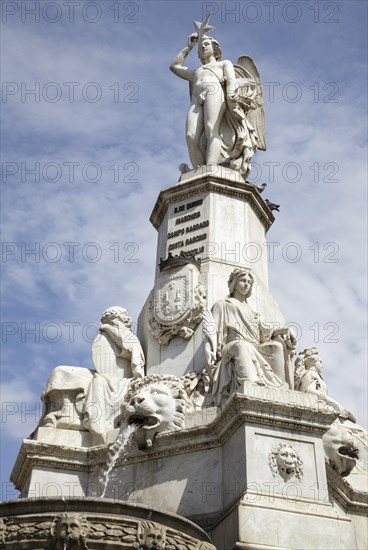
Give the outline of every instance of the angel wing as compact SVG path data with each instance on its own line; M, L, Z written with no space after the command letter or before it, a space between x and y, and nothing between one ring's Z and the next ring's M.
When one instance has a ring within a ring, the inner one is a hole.
M213 317L211 312L209 308L204 308L202 315L203 322L202 327L205 338L204 341L204 345L207 367L213 367L216 361L217 339L217 333L216 324ZM208 370L211 371L211 369Z
M248 56L239 56L238 63L234 65L235 73L237 80L237 92L241 99L246 105L248 109L246 115L248 120L255 130L259 138L257 149L266 151L265 121L263 91L258 70L253 60Z

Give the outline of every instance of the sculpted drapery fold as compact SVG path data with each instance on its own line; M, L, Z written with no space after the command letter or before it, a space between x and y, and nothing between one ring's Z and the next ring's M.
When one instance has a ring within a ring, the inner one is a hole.
M267 386L294 388L291 376L291 362L290 357L294 352L296 341L295 336L291 330L287 328L275 329L274 325L263 320L259 313L253 311L247 301L252 291L254 280L249 270L240 268L233 271L230 275L228 283L230 293L228 297L215 303L211 312L207 312L204 319L204 330L207 340L205 346L207 350L208 366L213 376L213 397L215 405L219 405L238 389L242 382L249 382ZM214 325L216 332L211 335L210 324Z

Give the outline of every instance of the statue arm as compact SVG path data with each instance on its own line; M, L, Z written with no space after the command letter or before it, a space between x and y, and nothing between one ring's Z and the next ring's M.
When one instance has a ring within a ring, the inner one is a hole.
M273 339L280 336L284 337L284 340L286 344L289 349L295 349L296 347L297 342L296 340L296 336L294 332L291 328L287 327L283 327L283 328L274 330L272 335L272 339Z
M233 65L230 61L226 60L223 63L223 67L224 75L226 82L226 93L228 97L234 101L236 101L239 99L238 95L236 91L236 79L235 70Z
M212 316L215 324L216 330L217 349L216 350L217 359L220 359L222 355L222 349L224 341L224 331L226 330L224 308L224 301L220 300L213 305L212 312Z
M335 400L331 398L325 393L318 389L318 384L312 382L305 391L312 394L316 395L319 399L323 401L327 404L333 407L336 412L343 418L353 418L355 422L355 417L348 410L343 407Z
M205 353L207 366L209 368L209 372L211 372L211 368L215 365L216 361L217 339L217 327L211 312L208 308L204 308L202 314L203 322L204 346Z
M129 328L125 326L122 322L115 320L114 319L113 324L103 324L100 328L100 332L106 331L120 350L116 356L125 358L125 352L128 351L131 357L131 365L133 376L136 378L144 376L144 368L145 360L142 348L138 339Z
M108 334L116 345L120 348L119 355L125 348L126 350L126 345L127 337L129 337L131 331L125 327L122 323L114 320L110 323L106 323L101 325L99 331L103 333L104 332Z
M121 322L115 320L110 324L104 324L99 328L100 332L104 332L108 333L111 338L116 345L120 348L119 357L125 351L131 351L133 345L135 345L138 340L136 336L132 332L132 331Z
M186 58L190 52L193 48L198 39L198 33L193 33L188 39L188 44L177 55L172 62L170 66L170 70L175 74L180 77L189 81L193 81L195 71L188 68L183 65Z
M309 373L309 382L305 387L304 392L316 395L320 400L333 407L336 412L343 418L353 418L355 422L355 417L348 410L343 407L335 400L327 395L327 393L322 387L320 379L318 375L312 375L315 373Z

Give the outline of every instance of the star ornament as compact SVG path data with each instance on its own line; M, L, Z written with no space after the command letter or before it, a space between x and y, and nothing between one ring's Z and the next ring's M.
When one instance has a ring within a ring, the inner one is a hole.
M215 29L215 27L208 24L210 18L212 14L210 13L209 12L203 22L194 21L195 31L198 35L198 44L200 43L204 35L214 29Z

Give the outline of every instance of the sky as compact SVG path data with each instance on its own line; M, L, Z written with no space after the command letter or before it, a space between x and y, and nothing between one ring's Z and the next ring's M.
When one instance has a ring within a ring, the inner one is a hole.
M193 21L203 19L208 10L212 12L213 35L221 44L224 58L236 62L240 55L249 55L255 62L261 75L265 103L267 151L255 154L250 181L269 184L263 196L282 206L267 237L273 252L269 259L270 288L287 321L298 333L298 351L316 345L322 357L329 395L355 414L360 425L367 425L366 290L366 223L367 219L366 152L367 3L363 1L247 1L239 2L161 1L35 1L19 2L2 0L2 146L1 219L2 223L1 486L1 499L16 498L17 493L8 479L22 440L35 429L41 410L40 396L52 369L60 364L92 368L91 347L103 311L112 304L126 306L135 323L154 282L157 233L148 220L160 190L177 183L180 163L188 161L184 130L189 101L188 83L169 72L169 65L194 30ZM190 68L199 66L195 51L187 58Z

